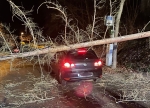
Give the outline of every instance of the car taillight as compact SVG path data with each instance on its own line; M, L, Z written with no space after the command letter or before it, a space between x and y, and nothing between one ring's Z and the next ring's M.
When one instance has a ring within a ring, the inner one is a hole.
M83 49L78 49L78 54L84 54L88 51L86 49L82 48Z
M95 62L94 65L95 66L102 66L102 61L98 60L100 61Z
M75 66L73 63L65 62L64 65L65 68L71 68Z

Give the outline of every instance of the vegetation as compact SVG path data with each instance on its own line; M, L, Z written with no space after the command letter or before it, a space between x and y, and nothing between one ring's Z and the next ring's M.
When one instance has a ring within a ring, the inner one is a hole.
M2 92L5 93L7 98L13 98L17 99L10 104L19 106L25 104L48 100L55 98L50 94L55 89L57 93L58 88L56 88L57 83L54 79L44 75L42 66L46 63L49 64L55 59L60 56L58 52L75 48L83 47L83 46L87 47L91 47L95 45L106 44L120 41L125 40L128 38L132 39L136 36L140 38L148 37L150 33L148 32L138 33L140 34L129 35L112 39L104 39L109 37L108 34L109 28L105 27L103 21L104 21L103 17L108 14L101 14L98 12L105 10L104 7L107 8L108 1L102 0L98 1L94 0L93 5L93 10L94 10L92 18L94 20L91 20L90 15L93 12L89 12L89 8L86 0L86 9L88 24L84 21L85 17L84 14L85 10L81 10L81 16L82 16L81 20L75 20L76 13L75 12L78 11L76 8L72 11L70 10L74 17L68 14L68 10L62 6L57 2L48 1L44 2L39 6L38 11L39 12L41 7L45 5L48 9L52 9L59 12L59 16L63 21L64 27L62 32L54 39L44 37L41 30L37 26L32 20L33 19L27 16L33 11L25 11L22 7L16 6L13 2L8 0L8 2L12 8L13 17L16 17L23 22L26 28L29 32L33 39L30 44L29 49L31 44L35 47L27 52L13 53L13 47L20 48L20 45L10 31L8 26L2 25L0 27L5 28L7 35L4 34L4 31L0 30L0 36L1 47L0 51L2 52L1 55L0 60L10 59L11 63L10 70L13 70L12 66L13 64L14 58L20 57L24 57L24 62L32 61L35 64L39 63L41 78L35 78L31 74L26 77L28 77L28 81L19 82L19 83L4 82L1 87ZM146 96L149 94L149 76L144 76L140 74L130 73L130 71L134 71L131 69L127 70L127 74L123 74L123 76L111 75L111 77L107 74L103 77L102 81L98 83L102 87L107 88L115 87L116 91L120 96L120 100L115 101L117 102L132 101L149 101L149 97ZM139 29L133 27L135 20L136 22L137 13L136 11L133 17L128 14L128 18L132 21L132 25L128 27L132 28L125 33L124 32L127 27L123 27L123 22L121 22L120 29L123 28L120 33L116 33L116 38L120 34L126 34L135 33L135 29ZM110 0L109 10L109 14L116 16L120 5L123 6L122 2L117 2L116 0L112 1ZM13 93L12 89L21 85L27 84L27 82L33 82L33 86L23 93L21 92L17 92ZM100 49L105 52L106 47L101 45ZM39 49L38 47L41 43L44 47L43 49ZM104 53L97 53L98 56L102 58L102 54L105 55ZM119 24L120 17L119 16L115 26ZM58 18L58 16L53 15L53 19ZM128 69L129 67L133 68L129 63ZM127 63L122 65L128 65L128 61ZM125 72L122 68L121 72ZM119 25L117 29L119 32ZM146 89L140 89L140 87L144 88ZM150 72L147 69L146 72ZM128 22L127 25L131 23ZM119 49L123 49L125 47L121 48ZM83 24L81 23L83 20ZM106 70L107 72L110 70ZM97 40L102 39L104 40ZM126 44L122 45L125 46Z

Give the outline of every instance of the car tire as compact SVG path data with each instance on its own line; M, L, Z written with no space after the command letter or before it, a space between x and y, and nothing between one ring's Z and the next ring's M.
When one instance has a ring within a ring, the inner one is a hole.
M67 80L66 82L62 77L61 71L59 74L59 83L63 85L64 86L68 85L67 84Z

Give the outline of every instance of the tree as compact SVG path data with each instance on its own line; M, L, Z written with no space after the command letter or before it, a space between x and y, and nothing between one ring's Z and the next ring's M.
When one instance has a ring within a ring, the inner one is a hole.
M59 11L62 15L61 17L65 22L65 31L59 38L59 39L64 41L64 45L57 46L57 45L50 46L49 48L41 49L37 49L34 51L23 53L8 55L7 55L4 57L0 58L0 60L13 59L11 58L22 57L33 56L43 54L49 53L49 54L53 55L57 52L71 49L83 47L89 47L97 45L112 43L130 40L147 37L150 35L150 32L146 32L142 33L118 37L119 28L119 24L122 11L125 0L122 0L120 3L119 9L117 13L116 21L115 26L115 38L105 39L105 38L101 40L94 40L94 38L93 36L100 36L100 35L97 28L99 27L98 24L99 19L96 16L96 8L95 10L93 20L94 18L93 25L93 26L88 28L87 31L85 31L81 29L79 29L78 25L74 24L71 23L72 19L71 19L67 16L66 11L62 6L50 1L45 2L42 4L51 4L46 6L49 8L54 9L55 9ZM11 4L11 6L16 10L12 12L14 12L14 17L16 14L17 18L19 16L21 20L25 23L30 30L32 35L36 37L37 36L35 28L35 24L31 22L31 20L27 18L25 14L19 8L9 1ZM94 7L97 8L103 7L105 3L106 2L102 0L98 2L94 1ZM114 58L114 63L113 65L115 69L117 62L118 61L115 61L117 58L117 50L115 50ZM50 40L49 43L49 44L54 42ZM37 43L35 39L33 43ZM38 35L42 33L40 32L38 32ZM92 38L91 39L91 34L93 35ZM100 7L97 6L100 5ZM69 31L69 32L66 31L70 30ZM84 40L87 39L86 41ZM55 42L57 42L56 40Z
M119 26L121 15L122 13L125 0L121 0L119 7L119 9L117 13L117 17L115 21L115 32L114 30L115 34L115 35L113 36L118 37L119 30ZM115 48L113 52L113 63L112 68L116 68L117 64L117 43L114 43L114 47L115 45L114 49Z
M0 57L0 60L15 59L13 58L21 57L36 56L40 55L41 54L45 54L49 53L49 54L53 55L57 52L64 51L68 50L73 49L84 47L89 47L99 45L113 43L117 42L121 42L130 40L143 38L148 37L150 36L150 31L146 32L144 32L135 34L127 35L118 37L105 39L93 41L81 43L72 44L68 46L55 46L55 48L51 48L51 47L38 50L37 48L37 50L28 52L15 54L7 55Z

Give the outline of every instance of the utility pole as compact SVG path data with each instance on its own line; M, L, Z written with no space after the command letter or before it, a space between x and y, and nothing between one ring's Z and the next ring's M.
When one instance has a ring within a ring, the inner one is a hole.
M113 43L109 43L111 44L107 44L106 53L106 66L112 66L113 60ZM105 19L105 25L108 27L110 36L112 38L114 38L114 17L110 15L108 16L106 16Z

